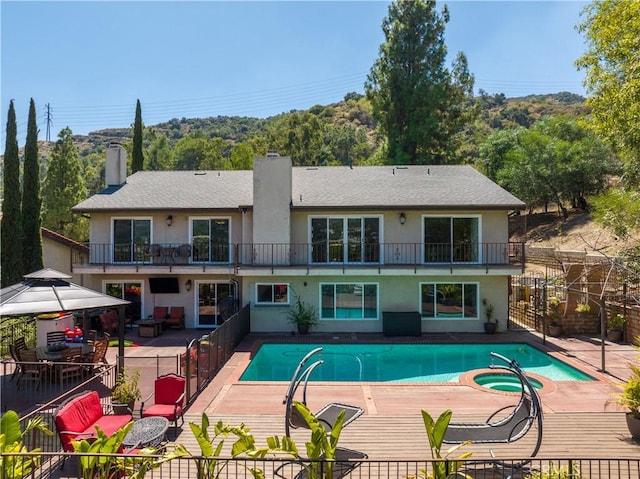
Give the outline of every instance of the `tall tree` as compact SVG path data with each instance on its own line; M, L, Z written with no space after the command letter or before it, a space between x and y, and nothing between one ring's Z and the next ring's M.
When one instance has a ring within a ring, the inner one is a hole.
M140 101L138 98L136 106L135 118L133 132L132 162L131 165L132 173L143 170L144 165L143 142L143 128L141 114L141 106Z
M576 63L577 67L586 72L585 85L590 95L586 102L591 109L591 125L601 138L611 144L624 163L626 181L636 188L640 187L640 131L638 119L640 114L640 2L631 2L627 0L598 0L587 6L583 12L584 21L577 26L578 31L586 36L587 44L587 51Z
M36 118L35 102L32 98L30 102L24 160L22 203L23 254L24 272L28 273L42 269L44 265L43 260L41 225L41 207L42 201L41 196L38 148L38 132Z
M389 6L388 13L382 24L385 41L380 47L380 54L374 63L365 83L366 94L373 106L373 115L387 140L389 161L398 164L450 163L457 161L451 157L453 148L452 141L466 120L467 104L470 100L474 80L468 71L466 58L462 52L458 54L450 72L445 65L447 51L444 41L445 24L450 20L446 5L439 15L436 11L436 2L429 0L396 0Z
M1 278L2 288L22 280L23 273L22 254L22 233L20 181L20 165L17 138L17 131L16 118L13 100L10 100L6 128L6 140L4 156L4 178L3 182L4 194L2 205L2 229L0 237L1 253Z
M80 241L85 240L87 235L87 223L85 219L72 213L71 208L88 197L84 180L83 167L76 147L73 141L72 132L68 127L61 130L51 153L51 157L44 184L43 192L44 214L44 225L59 233Z

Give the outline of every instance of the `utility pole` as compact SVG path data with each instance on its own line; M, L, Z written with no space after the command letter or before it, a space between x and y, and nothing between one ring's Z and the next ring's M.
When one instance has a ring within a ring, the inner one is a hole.
M46 125L46 141L49 142L50 140L50 128L52 120L51 112L51 108L49 103L47 103L45 107L46 109L45 117Z

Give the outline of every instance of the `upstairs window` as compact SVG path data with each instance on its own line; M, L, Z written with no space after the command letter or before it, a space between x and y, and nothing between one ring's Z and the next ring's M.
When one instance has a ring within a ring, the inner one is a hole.
M192 232L193 252L192 261L197 262L220 263L226 263L230 262L230 220L227 218L208 218L206 219L192 219Z
M315 217L311 218L310 235L312 244L311 251L311 262L316 263L378 263L380 259L380 217Z
M425 216L424 221L424 263L474 263L479 261L479 240L480 234L479 229L480 217L450 216Z
M148 261L149 257L148 253L151 240L151 219L147 218L113 218L113 262L119 262L126 263Z

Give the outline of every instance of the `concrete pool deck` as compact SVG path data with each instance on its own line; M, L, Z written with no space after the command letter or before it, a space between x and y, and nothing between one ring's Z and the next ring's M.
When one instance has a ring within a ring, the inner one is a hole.
M318 342L477 343L523 342L534 345L598 378L598 382L555 382L552 389L540 395L544 414L544 430L542 446L537 458L626 458L637 459L640 455L640 443L632 441L628 432L623 411L616 404L607 404L616 382L624 381L628 374L628 362L638 359L638 351L628 344L605 343L605 372L600 371L603 356L599 338L579 337L543 338L536 333L520 331L494 334L425 334L418 338L386 338L379 334L340 334L334 335L312 334L305 336L250 334L239 346L234 354L209 385L189 406L177 437L170 436L171 442L184 445L190 451L200 451L189 426L190 421L199 425L204 411L212 424L218 421L234 425L244 424L249 427L258 444L263 445L267 436L284 434L284 398L288 383L242 383L238 381L252 354L262 342L289 342L312 343ZM367 453L370 459L409 460L431 457L421 415L423 409L436 416L446 409L452 409L454 422L481 422L499 408L514 403L514 394L488 390L466 384L442 383L429 384L333 383L315 383L309 386L308 404L314 411L329 402L342 402L362 406L366 413L342 431L339 445ZM184 352L185 339L201 336L200 330L181 330L150 339L140 338L141 347L127 351L127 356L152 357L157 354ZM472 445L473 458L486 458L492 450L499 458L529 457L536 434L533 430L526 437L512 444L490 448L485 445ZM292 430L293 438L300 448L308 438L308 430Z
M544 344L541 336L527 332L510 332L495 335L457 334L424 335L419 338L385 338L381 335L359 334L333 339L336 335L281 336L253 334L246 338L229 361L203 394L189 408L217 415L232 414L282 414L282 402L288 382L240 382L239 378L251 359L251 354L264 342L328 343L345 342L446 343L485 343L526 342L587 373L598 380L589 382L563 381L552 382L540 392L544 413L575 412L611 412L620 410L616 405L607 403L616 383L625 379L628 374L628 363L638 357L638 352L629 344L606 343L605 364L606 372L602 372L602 353L600 343L594 338L547 338ZM467 379L457 383L312 383L309 387L309 404L311 409L318 408L328 402L337 401L360 405L365 408L365 416L411 414L427 408L437 411L449 408L458 414L472 414L491 411L513 402L514 393L493 391L477 386ZM256 411L256 398L260 398L260 409Z

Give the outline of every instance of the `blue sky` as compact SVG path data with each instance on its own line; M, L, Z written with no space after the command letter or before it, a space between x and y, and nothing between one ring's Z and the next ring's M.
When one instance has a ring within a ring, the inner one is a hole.
M45 107L51 105L51 140L67 125L76 135L103 128L129 127L134 119L136 98L141 100L144 124L151 125L172 119L229 115L266 117L296 109L340 101L347 92L364 92L363 84L384 39L380 28L390 2L376 1L185 1L90 1L0 1L1 38L1 145L3 150L9 99L15 99L19 145L24 145L30 97L35 98L41 140L46 134ZM467 55L470 70L476 78L476 93L480 88L491 94L501 92L509 97L566 91L583 94L583 73L575 70L574 62L584 51L584 41L574 29L585 1L475 1L449 1L450 19L446 31L446 43L451 59L460 50Z

